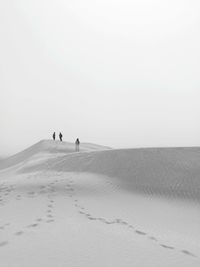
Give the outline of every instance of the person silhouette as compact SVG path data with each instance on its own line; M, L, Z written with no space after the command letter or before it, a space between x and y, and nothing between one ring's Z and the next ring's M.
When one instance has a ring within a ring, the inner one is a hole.
M79 147L80 143L79 138L77 138L75 144L75 151L78 152L79 152Z
M53 138L54 141L56 137L56 135L55 131L52 136Z
M61 132L60 131L59 138L62 143L62 138L63 136Z

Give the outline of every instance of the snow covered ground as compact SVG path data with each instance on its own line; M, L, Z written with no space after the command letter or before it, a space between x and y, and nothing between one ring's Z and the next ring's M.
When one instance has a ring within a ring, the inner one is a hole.
M122 149L116 150L89 144L82 144L80 153L74 153L74 144L62 142L42 141L22 152L0 162L0 266L7 267L87 267L102 266L111 267L132 266L193 267L200 266L200 148L192 148Z

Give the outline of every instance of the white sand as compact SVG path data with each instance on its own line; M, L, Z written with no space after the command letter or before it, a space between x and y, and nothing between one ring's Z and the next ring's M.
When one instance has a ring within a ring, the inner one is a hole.
M200 266L200 178L200 148L148 149L110 150L108 148L95 145L83 144L81 153L73 153L73 144L48 141L42 141L30 148L14 156L0 162L0 266L7 267L55 267L68 266L72 267L117 266L151 266L178 266L182 267L195 266Z

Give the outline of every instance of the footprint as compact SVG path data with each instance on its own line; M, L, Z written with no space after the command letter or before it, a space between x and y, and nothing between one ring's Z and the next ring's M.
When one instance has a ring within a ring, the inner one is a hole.
M27 193L30 195L34 195L36 193L32 191Z
M106 223L106 220L103 218L97 218L98 220L103 222Z
M44 190L39 191L39 194L44 194L48 193Z
M128 223L124 221L121 221L120 224L124 225L128 225Z
M83 211L79 211L80 214L85 214ZM86 214L86 215L87 215L88 214Z
M138 230L134 231L138 234L142 235L146 235L146 233Z
M52 219L50 220L45 221L48 223L54 222L54 220Z
M120 219L116 219L116 221L115 219L116 223L121 223L123 221Z
M19 236L25 233L23 231L19 231L15 233L15 235Z
M97 218L92 217L88 217L89 220L97 220Z
M165 245L164 244L160 244L160 246L164 247L162 248L170 249L174 249L174 247Z
M195 257L197 257L195 255L190 252L186 250L182 250L182 254L183 253L190 256Z
M110 221L106 221L105 219L105 223L108 224L114 224L114 222Z
M0 242L0 247L2 247L8 244L8 241L2 241L4 242Z
M154 241L159 241L154 237L151 236L148 238Z
M34 224L32 224L27 226L28 228L33 227L37 227L39 225L36 223Z

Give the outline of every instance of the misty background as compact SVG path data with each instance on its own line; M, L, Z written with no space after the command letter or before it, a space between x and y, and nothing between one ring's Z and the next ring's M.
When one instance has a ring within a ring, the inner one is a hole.
M150 1L144 0L75 0L54 0L8 0L0 2L0 151L0 155L7 155L17 152L42 139L51 138L53 131L62 132L64 141L74 141L78 136L82 142L91 142L118 148L125 147L182 146L200 146L200 126L199 121L200 107L199 103L200 95L200 63L200 2L196 0L174 0L162 1L154 0Z

